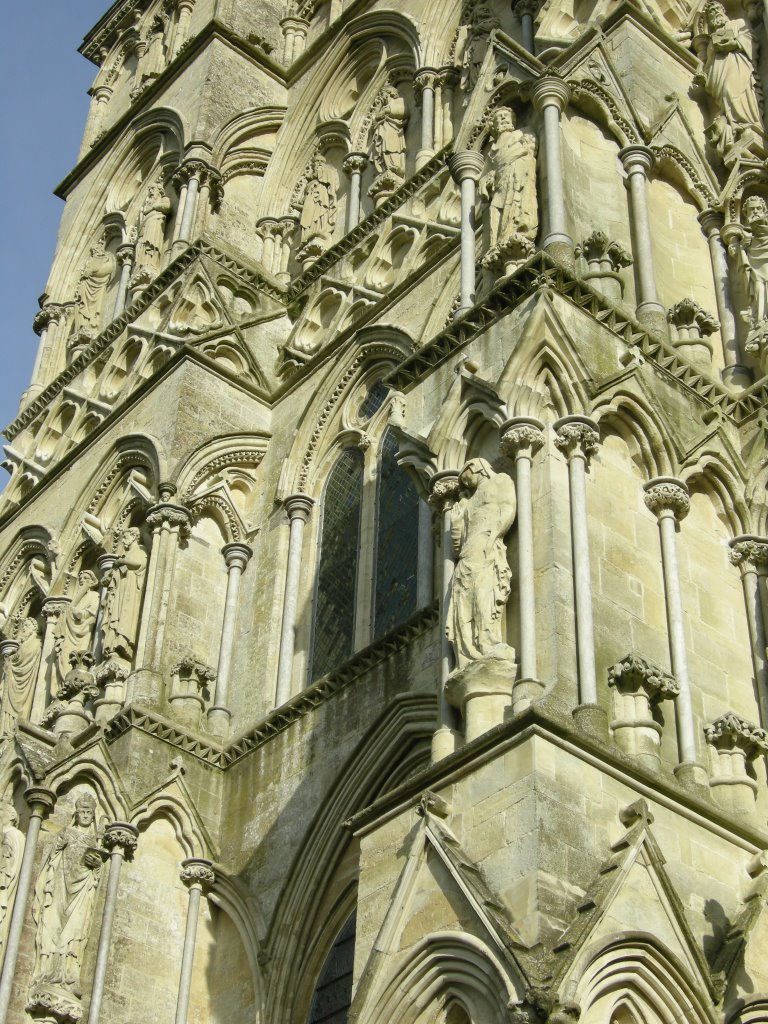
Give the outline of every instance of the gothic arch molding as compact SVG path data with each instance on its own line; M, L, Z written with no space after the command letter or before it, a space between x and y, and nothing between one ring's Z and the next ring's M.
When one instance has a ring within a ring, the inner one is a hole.
M634 462L649 479L659 476L671 475L676 461L674 447L669 432L649 404L636 395L621 391L595 404L593 415L602 432L613 432L622 437L628 444Z
M87 785L97 793L101 805L113 821L126 820L130 802L114 768L108 768L95 758L91 757L56 767L46 778L47 786L59 796L64 795L79 785Z

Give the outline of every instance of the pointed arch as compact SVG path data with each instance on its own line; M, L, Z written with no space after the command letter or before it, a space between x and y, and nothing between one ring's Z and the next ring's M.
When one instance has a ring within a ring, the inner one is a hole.
M733 466L727 454L713 446L699 455L695 463L684 467L681 477L691 491L698 490L708 495L714 502L720 519L725 522L733 537L749 532L750 511L745 500L745 481Z
M130 800L113 764L106 765L98 758L92 754L88 756L80 757L74 762L67 761L55 768L46 778L47 786L59 796L67 793L79 785L86 784L97 793L100 804L113 821L127 820Z
M593 417L600 427L601 433L614 432L623 438L629 449L634 462L649 479L659 476L671 475L676 462L674 446L668 429L659 416L643 398L622 389L596 401L593 410Z
M187 802L167 792L155 792L146 799L133 807L127 820L138 828L139 832L145 831L155 819L161 818L169 822L173 829L177 840L185 853L185 857L212 857L215 851L211 840L203 826L199 814L188 807Z
M47 528L35 525L22 528L12 542L0 566L0 628L2 628L25 594L33 587L44 593L50 588L55 569L53 536Z

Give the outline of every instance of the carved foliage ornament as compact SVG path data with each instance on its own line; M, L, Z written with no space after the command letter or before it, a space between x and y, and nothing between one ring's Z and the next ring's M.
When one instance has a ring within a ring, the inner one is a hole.
M576 454L580 454L587 458L598 450L600 442L599 433L595 428L585 423L568 423L559 427L555 436L555 446L569 458Z
M758 754L768 754L768 731L753 725L733 712L727 712L712 723L704 728L705 735L708 742L717 747L740 748L752 757Z
M636 690L642 688L653 698L658 700L676 696L679 691L679 685L672 675L655 666L636 653L632 652L620 661L608 668L608 685Z
M678 520L684 518L690 510L690 498L686 488L682 483L669 480L653 484L645 490L644 501L649 510L658 516L667 511L671 511Z

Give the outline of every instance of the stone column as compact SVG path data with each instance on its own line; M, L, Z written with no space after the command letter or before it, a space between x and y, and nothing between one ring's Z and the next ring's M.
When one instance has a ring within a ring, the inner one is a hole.
M172 239L171 255L176 256L182 247L177 245L178 242L186 204L187 194L187 182L178 178L174 183L178 193L178 201Z
M263 217L256 224L256 231L261 240L262 245L261 250L261 262L267 273L274 275L275 253L275 246L277 223L277 219L270 217Z
M187 858L182 863L180 878L188 888L189 898L186 927L182 957L181 971L175 1019L175 1024L187 1024L187 1018L191 989L201 894L208 892L215 882L215 874L212 867L212 862L203 858Z
M766 648L768 642L765 625L766 577L768 573L768 538L743 535L730 540L730 561L739 567L743 586L755 679L757 698L760 710L760 721L763 728L768 728L768 664Z
M519 602L520 616L520 678L515 684L512 697L512 708L514 714L529 706L541 693L543 687L538 679L537 664L536 609L531 468L534 454L544 443L543 424L534 418L516 417L505 422L501 428L501 450L509 458L514 460L516 468Z
M449 167L454 180L460 186L461 200L461 244L460 299L459 308L456 315L461 316L475 304L475 288L476 266L475 253L476 241L475 208L476 186L484 165L484 159L481 153L466 150L455 154L449 158Z
M439 72L433 68L422 68L415 75L414 82L421 95L421 138L420 147L416 156L416 168L418 169L425 165L435 154L435 91Z
M146 576L146 582L132 683L131 700L152 704L159 702L162 691L162 679L160 667L168 608L179 541L189 535L191 528L191 514L185 506L173 504L169 500L176 491L173 484L160 484L161 501L148 510L146 521L152 532L152 543Z
M350 177L349 196L347 211L347 223L346 228L347 232L353 230L359 222L360 218L361 194L361 181L362 175L368 164L367 154L354 152L346 157L343 163L343 169Z
M44 372L45 364L51 361L46 356L55 343L55 329L63 320L65 316L65 308L61 305L47 302L39 311L33 319L33 330L39 336L39 340L30 385L23 393L20 405L24 405L42 393L45 387Z
M220 189L220 177L217 172L202 160L188 160L180 166L173 176L172 181L180 193L179 211L177 218L178 227L172 248L173 256L190 242L194 225L200 189L204 185L210 190L214 188Z
M513 0L513 9L521 25L523 46L532 54L535 56L534 16L537 12L538 6L538 0Z
M177 56L180 50L188 38L189 26L192 11L194 6L195 0L177 0L178 14L178 20L174 37L173 46L173 60Z
M709 783L718 802L732 812L739 814L748 814L754 811L758 784L747 772L747 763L759 756L768 754L768 732L755 726L731 711L726 713L704 728L705 737L712 750L712 776Z
M721 375L724 383L740 387L747 387L752 381L752 376L748 368L742 364L731 293L727 259L720 233L722 225L722 214L708 208L699 214L698 218L707 239L710 253L723 351L724 365Z
M31 715L31 719L35 724L39 724L48 702L48 696L54 697L52 682L56 679L55 634L56 626L62 613L71 602L71 598L48 598L43 601L41 611L45 621L42 643L41 654Z
M290 285L291 279L288 269L291 253L291 242L299 220L294 216L288 216L277 219L276 236L277 253L275 265L275 276L279 283L286 286Z
M292 16L281 19L279 24L282 30L284 43L283 50L283 62L286 66L290 66L305 51L307 35L309 27L309 22L303 18Z
M99 1024L100 1015L104 992L106 972L110 951L112 930L117 901L122 863L124 859L131 860L137 847L138 829L130 823L117 821L107 825L104 833L103 846L109 852L110 864L101 924L87 1024Z
M608 682L614 693L614 717L610 724L613 740L620 749L655 772L660 768L661 727L653 717L652 708L663 700L675 698L680 690L673 677L634 652L630 653L619 662L608 668Z
M135 255L135 245L126 243L118 247L116 255L121 268L118 286L118 290L113 311L113 319L117 318L124 310L127 304L129 282L133 267Z
M452 548L450 511L458 497L458 471L446 470L434 474L430 480L429 504L434 508L438 516L441 556L439 591L439 623L441 643L441 669L439 682L437 727L432 739L432 761L438 761L455 751L458 734L455 711L447 699L445 685L453 666L453 652L446 634L447 614L454 568L454 558Z
M657 296L647 199L647 175L655 159L651 150L641 145L632 145L623 149L619 153L627 178L637 297L636 314L640 322L658 333L666 334L666 313Z
M436 107L435 134L435 150L440 150L453 140L453 110L454 92L460 80L460 73L454 66L440 68L439 84L440 88L440 105ZM442 125L438 124L442 117Z
M541 247L568 266L573 267L574 263L573 242L567 231L561 152L561 138L560 117L570 97L570 89L562 79L552 76L541 77L534 85L532 96L536 109L542 112L544 127L543 149L546 180L546 218L547 232L541 241Z
M679 574L676 540L677 523L688 514L690 503L687 487L680 481L671 477L657 477L644 485L646 506L656 515L659 527L669 640L671 668L679 690L675 700L679 761L674 773L686 784L706 784L706 778L702 767L697 760L697 748L688 669L684 619Z
M295 634L298 591L301 569L304 528L309 518L314 500L306 494L295 494L285 498L284 505L289 517L290 529L278 666L275 706L280 706L290 698L295 644Z
M25 798L30 808L30 814L14 903L5 945L5 953L0 981L0 1024L5 1024L11 997L16 965L32 880L36 851L41 825L44 817L54 806L56 798L54 793L42 787L31 787L25 791Z
M248 545L240 543L229 543L222 549L227 570L227 586L219 654L214 702L207 715L209 729L218 736L228 735L231 713L227 706L230 670L236 620L237 616L240 579L252 554L252 550Z
M596 451L600 443L597 426L592 420L582 416L567 416L555 422L555 445L567 458L569 481L570 511L579 691L579 705L573 712L575 720L586 730L607 737L607 714L598 705L595 659L591 576L586 489L586 472L591 455Z

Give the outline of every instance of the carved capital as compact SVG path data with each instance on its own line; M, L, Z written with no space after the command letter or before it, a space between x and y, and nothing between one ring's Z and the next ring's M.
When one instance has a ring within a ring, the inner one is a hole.
M46 598L43 603L41 608L41 612L48 625L54 624L62 613L71 602L71 598L58 597L56 598Z
M135 258L135 244L131 243L124 243L117 248L116 253L117 260L121 265L133 263Z
M181 881L190 889L198 887L206 894L215 883L215 874L211 861L204 858L187 858L182 862L180 874Z
M569 86L563 79L551 74L546 74L534 83L532 97L536 109L540 111L549 106L555 106L561 114L570 99L571 91Z
M519 21L526 16L535 17L539 7L539 0L512 0L512 9Z
M191 513L185 506L162 502L151 507L146 516L146 523L154 533L165 527L177 530L182 537L188 536L191 531Z
M719 330L720 324L714 316L706 311L692 299L687 298L680 301L668 310L667 319L678 331L682 338L692 338L696 339L709 336Z
M544 444L543 423L533 418L525 417L519 417L508 420L502 424L501 430L500 449L502 453L512 460L518 457L531 457Z
M235 542L224 545L222 551L227 569L237 567L244 571L252 555L252 548L244 543Z
M697 218L705 234L708 238L714 234L719 235L723 224L723 214L719 211L709 208L700 212Z
M414 83L420 94L425 88L434 90L440 79L440 72L437 68L425 67L418 70L414 77Z
M608 668L608 682L610 686L629 691L644 690L651 701L658 701L676 696L679 692L679 685L672 675L652 664L635 652L631 652L621 660Z
M590 418L579 416L568 416L556 421L553 425L555 432L555 445L566 457L570 461L572 457L582 458L588 461L591 456L599 448L600 440L597 425Z
M437 510L443 512L451 508L459 496L459 490L458 471L451 470L437 472L430 478L428 503Z
M729 543L730 550L729 555L729 560L743 571L747 571L750 567L758 571L764 572L768 571L768 538L744 535L732 539Z
M269 217L265 217L256 222L256 233L263 239L270 237L274 238L277 234L278 222L276 218Z
M605 232L597 230L575 247L575 255L582 258L590 265L590 269L609 270L615 273L633 263L632 257L618 242L610 240Z
M653 165L655 158L651 149L645 146L639 145L630 145L621 150L618 155L627 174L640 173L645 177Z
M108 824L105 829L102 842L105 849L109 851L120 850L125 859L131 860L136 850L138 842L138 829L130 823L117 821Z
M287 513L291 519L301 519L305 524L308 520L313 506L315 502L311 497L305 494L298 493L287 496L283 503Z
M368 164L368 157L365 153L357 152L352 152L347 155L343 162L342 167L345 172L350 175L356 172L362 174L365 170Z
M481 153L471 150L463 150L451 156L448 161L449 168L454 181L459 184L466 179L470 179L477 183L482 172L484 165L484 158Z
M50 326L51 323L57 324L61 323L66 314L66 307L60 304L50 303L46 303L37 313L33 319L33 331L39 335Z
M683 482L671 477L660 477L652 480L644 485L644 501L649 510L659 518L668 513L673 514L676 520L680 521L688 514L690 507L690 499L688 489Z
M732 711L719 716L711 725L705 727L704 731L707 742L719 750L740 750L748 760L762 754L768 754L768 732L750 723Z
M56 795L53 791L41 786L31 786L25 790L24 797L31 810L43 817L52 810L56 802Z

